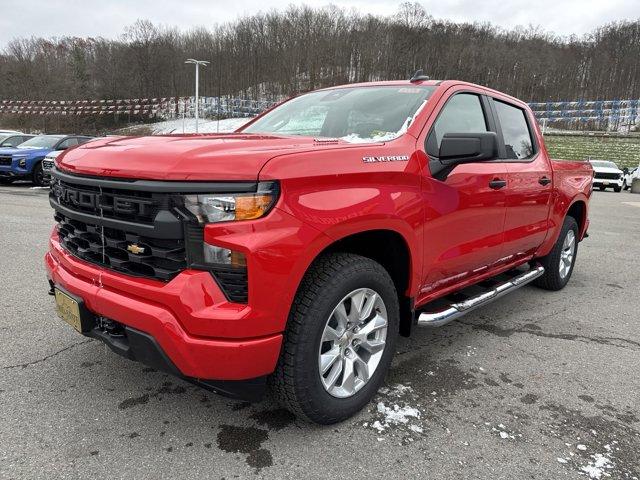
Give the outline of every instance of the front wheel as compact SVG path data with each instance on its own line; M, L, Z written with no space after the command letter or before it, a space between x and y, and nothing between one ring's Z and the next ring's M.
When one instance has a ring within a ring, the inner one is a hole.
M602 191L603 191L607 188L603 185L601 185L600 187L599 185L599 190Z
M560 290L565 287L571 276L574 267L577 254L579 229L576 220L572 217L566 217L563 224L560 234L552 250L547 256L543 257L538 260L545 268L544 274L535 280L534 284L542 288L553 291Z
M276 370L270 380L271 389L280 403L295 414L316 423L329 424L345 420L361 410L373 397L382 383L391 363L399 326L399 304L395 286L387 271L378 263L368 258L348 253L335 253L321 256L313 265L305 276L293 303L284 337L282 352Z
M621 186L614 186L613 188L615 192L621 192L622 188Z
M33 183L37 186L44 186L45 184L44 175L42 166L42 162L38 162L34 167L32 175L32 179Z

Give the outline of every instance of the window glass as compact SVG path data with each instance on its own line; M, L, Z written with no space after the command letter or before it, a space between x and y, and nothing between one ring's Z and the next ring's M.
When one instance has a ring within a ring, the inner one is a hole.
M472 94L457 94L450 99L445 105L434 125L434 130L436 137L438 150L445 133L482 133L488 131L481 103L479 96Z
M413 86L380 86L378 87L349 87L312 92L291 100L272 110L241 131L248 133L295 135L331 138L339 138L353 143L391 140L403 134L420 108L425 104L435 87Z
M60 144L57 149L66 149L72 146L74 146L78 144L78 142L77 138L73 137L67 139L60 143Z
M500 123L505 143L507 159L525 159L531 157L534 153L533 143L530 132L528 127L524 110L514 106L495 100L495 106Z

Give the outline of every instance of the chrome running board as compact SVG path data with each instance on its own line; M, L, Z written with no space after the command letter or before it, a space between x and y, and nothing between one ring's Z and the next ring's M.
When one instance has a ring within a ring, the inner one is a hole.
M453 303L446 309L434 312L424 312L419 315L417 322L418 326L439 327L457 319L475 309L488 304L505 295L512 292L529 283L542 275L545 270L543 266L538 266L530 270L517 276L506 282L501 284L486 292L457 303Z

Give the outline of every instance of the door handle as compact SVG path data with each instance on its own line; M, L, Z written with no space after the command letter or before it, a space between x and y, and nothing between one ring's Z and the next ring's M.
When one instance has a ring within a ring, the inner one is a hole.
M542 176L544 177L539 178L538 183L544 186L545 186L551 183L552 181L551 179L546 176Z
M497 178L489 182L489 187L495 190L497 190L505 187L507 184L506 180L505 180Z

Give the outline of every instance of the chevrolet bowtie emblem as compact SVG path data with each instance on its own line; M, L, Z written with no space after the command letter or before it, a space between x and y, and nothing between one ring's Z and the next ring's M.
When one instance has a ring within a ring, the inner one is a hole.
M137 255L138 254L144 253L145 249L144 247L141 247L136 244L131 244L127 246L127 250L132 253Z

